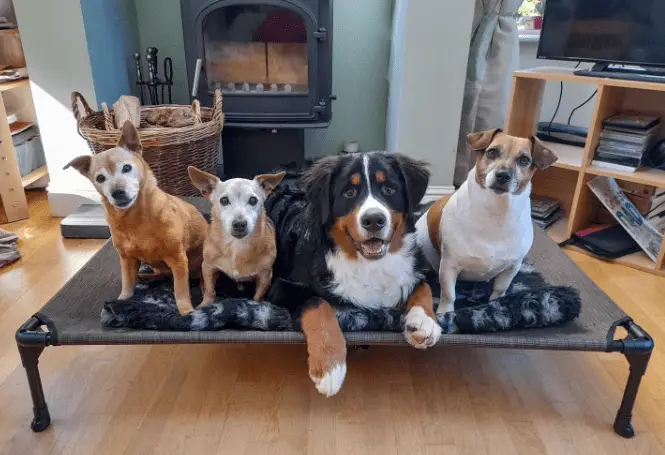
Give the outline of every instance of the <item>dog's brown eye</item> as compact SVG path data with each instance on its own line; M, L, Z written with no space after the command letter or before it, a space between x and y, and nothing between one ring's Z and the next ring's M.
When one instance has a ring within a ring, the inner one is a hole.
M102 183L106 180L106 178L105 176L100 174L101 175L97 175L95 179L97 182L101 184Z
M387 196L391 196L395 193L395 189L391 186L387 185L383 185L381 189L382 193Z
M485 154L486 158L492 160L496 159L498 157L499 153L497 149L493 148L489 149L485 152Z
M125 164L122 169L122 173L128 173L132 170L132 166L128 164Z
M255 206L257 204L258 200L256 197L252 196L253 197L250 197L248 201L250 205Z
M341 194L346 198L350 198L348 199L355 197L357 193L357 190L354 188L348 188Z
M519 165L523 167L529 166L531 164L531 160L526 156L521 156L518 160Z
M222 197L220 200L221 206L222 204L224 206L229 205L230 201L229 201L228 197Z

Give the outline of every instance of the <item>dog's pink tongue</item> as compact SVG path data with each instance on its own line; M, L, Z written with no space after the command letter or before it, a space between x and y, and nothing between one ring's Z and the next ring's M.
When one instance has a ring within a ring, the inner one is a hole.
M383 248L383 242L377 239L371 240L363 242L362 245L365 254L373 255L380 254Z

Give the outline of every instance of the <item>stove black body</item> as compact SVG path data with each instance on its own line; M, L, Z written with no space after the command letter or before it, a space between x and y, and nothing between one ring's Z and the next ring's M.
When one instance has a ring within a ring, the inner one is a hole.
M200 100L202 104L210 106L215 88L222 88L225 118L225 123L222 135L223 161L218 170L221 178L248 177L271 171L277 166L292 162L304 165L304 131L308 128L326 128L331 121L332 83L332 0L181 0L184 39L190 95Z

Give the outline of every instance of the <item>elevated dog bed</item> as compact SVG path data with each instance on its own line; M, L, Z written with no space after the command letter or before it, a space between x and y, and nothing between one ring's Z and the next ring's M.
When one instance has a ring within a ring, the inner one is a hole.
M42 431L51 423L36 362L46 346L86 345L232 343L304 343L302 332L291 330L294 322L287 311L283 311L275 327L264 326L261 305L239 300L222 311L245 306L250 313L244 322L238 321L238 311L230 315L232 324L271 330L226 329L222 330L191 330L196 327L175 327L168 330L139 330L130 328L137 321L141 327L141 310L134 313L120 310L121 302L113 302L120 290L120 269L117 254L108 242L40 311L22 325L15 336L27 375L34 406L33 431ZM457 319L457 331L445 320L441 321L448 334L442 336L438 344L501 348L612 352L623 352L630 365L630 373L622 402L614 423L615 432L625 437L632 437L631 414L641 378L646 370L653 346L653 340L604 294L543 232L536 229L534 245L526 261L539 273L524 272L518 283L530 277L542 286L546 284L555 292L564 292L559 297L571 304L558 309L566 320L574 318L581 302L581 314L572 321L543 328L527 328L523 313L514 315L512 322L514 330L491 333L462 333L464 327L475 327L472 319L462 325L462 318ZM347 331L344 336L351 345L391 344L407 345L403 335L394 331ZM486 305L484 314L476 315L477 321L492 320L497 305ZM103 326L99 316L106 305L105 318L125 327L110 328ZM628 334L625 339L614 339L617 326L624 327ZM511 296L532 292L533 282L528 289L516 290L514 284ZM155 285L141 290L154 292L157 288L166 296L169 292ZM115 318L132 314L136 317L131 323ZM546 325L551 322L540 318L538 325ZM542 309L542 302L551 303L552 292L547 300L539 300ZM202 329L209 322L200 320ZM176 314L177 321L187 321ZM498 306L506 304L499 299ZM458 308L455 313L466 311Z

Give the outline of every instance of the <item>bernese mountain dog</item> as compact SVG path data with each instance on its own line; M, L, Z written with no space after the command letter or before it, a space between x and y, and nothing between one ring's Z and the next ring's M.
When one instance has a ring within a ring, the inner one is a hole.
M297 283L307 291L296 298L294 293L277 298L274 293L269 297L274 303L287 306L295 304L308 349L309 374L319 392L327 396L335 395L342 385L346 374L346 344L336 317L335 308L346 304L366 309L403 308L406 313L404 336L412 346L423 349L435 344L442 333L433 311L432 292L420 270L422 264L415 240L415 221L413 213L425 193L430 178L425 163L402 155L383 152L338 155L320 159L305 171L301 178L285 179L266 201L266 209L276 228L278 252L274 268L274 278Z

